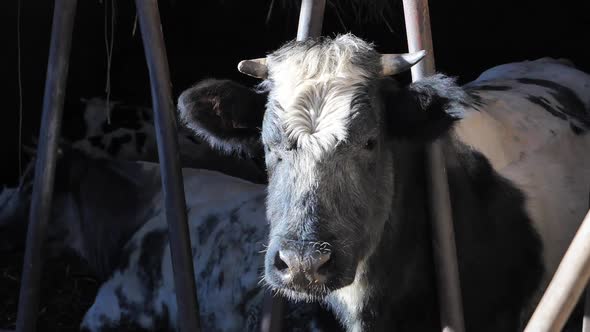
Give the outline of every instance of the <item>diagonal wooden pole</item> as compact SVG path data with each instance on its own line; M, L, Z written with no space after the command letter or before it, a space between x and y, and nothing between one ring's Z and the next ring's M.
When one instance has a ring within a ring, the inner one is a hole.
M165 212L168 225L168 230L178 312L178 325L181 332L198 332L200 323L192 254L183 181L178 150L178 139L175 114L171 93L171 84L167 58L157 0L135 0L147 64L149 72L155 126L162 183L164 191Z
M590 332L590 285L587 284L586 287L585 295L584 308L584 313L582 327L582 331L580 332ZM589 209L590 207L590 194L589 196Z
M524 331L527 332L546 332L561 331L567 320L581 296L590 278L590 211L589 211L573 239L550 283L536 309L529 321Z
M436 141L427 146L427 168L431 216L432 222L433 253L437 277L441 324L442 331L449 332L461 332L465 331L464 324L462 302L460 286L450 199L444 157L441 150L440 141ZM435 74L435 69L428 4L427 0L403 0L404 13L409 51L414 52L422 50L427 50L427 56L411 69L413 81L417 81L425 77Z
M43 107L32 197L26 243L23 271L19 296L17 324L17 332L34 332L36 328L39 300L40 277L43 260L42 249L46 234L46 230L50 215L57 157L57 142L60 134L71 47L77 0L57 0L55 1L43 103Z

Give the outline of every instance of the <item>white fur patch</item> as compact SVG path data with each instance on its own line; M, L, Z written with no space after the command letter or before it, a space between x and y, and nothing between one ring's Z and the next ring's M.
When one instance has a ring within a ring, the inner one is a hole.
M298 148L308 151L317 156L335 146L340 141L346 141L348 121L352 115L351 102L354 95L354 87L347 84L338 84L324 82L313 85L301 85L296 93L300 98L287 110L280 115L289 141L296 143Z
M360 332L363 330L362 329L360 316L364 307L370 296L369 291L370 286L367 284L365 275L366 271L366 261L362 260L357 266L354 283L333 292L326 298L326 301L330 306L341 322L350 327L349 331ZM357 322L357 325L351 326L352 322Z
M527 95L542 96L547 104L558 109L559 103L546 87L518 83L517 78L533 78L554 82L570 89L584 102L589 110L590 76L555 60L544 58L537 60L498 66L484 72L479 79L468 85L475 86L491 82L495 85L511 87L509 91L484 91L479 93L485 105L479 111L471 111L455 128L455 133L459 139L485 155L496 171L516 184L526 195L526 209L544 244L544 261L547 272L544 277L545 283L550 280L588 208L588 195L590 188L590 138L588 133L577 135L572 131L568 122L557 118L542 107L528 100Z
M355 57L359 52L367 53L373 50L371 45L351 35L344 35L336 38L328 45L318 45L289 49L288 56L281 56L281 50L268 56L269 80L273 83L270 92L270 99L275 101L281 106L274 109L277 113L289 140L300 148L317 156L333 148L341 141L347 140L348 122L354 111L350 106L357 86L376 74L354 63Z
M183 173L188 212L188 217L200 309L202 329L206 331L253 331L258 329L264 292L259 282L263 266L264 254L260 252L267 237L268 225L265 218L264 207L265 187L218 173L204 170L184 169ZM165 230L167 226L160 196L154 203L154 214L146 224L136 232L128 244L133 250L127 266L115 272L111 278L101 286L94 304L84 317L83 326L92 331L99 331L111 324L115 327L124 318L151 331L158 319L163 318L166 307L171 328L176 328L178 315L169 243L165 245L161 259L161 271L148 271L161 276L155 289L146 289L140 277L149 266L145 266L140 262L141 248L145 237L152 232ZM116 292L121 292L125 298L125 307L120 303ZM301 326L307 325L312 326L311 322L302 321ZM143 294L152 298L148 302ZM300 314L308 314L304 309Z

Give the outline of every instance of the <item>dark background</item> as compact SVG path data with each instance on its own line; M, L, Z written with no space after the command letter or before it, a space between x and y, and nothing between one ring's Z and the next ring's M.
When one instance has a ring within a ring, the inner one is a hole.
M549 56L570 58L581 70L590 71L590 1L462 0L430 0L430 8L437 70L459 77L461 82L473 79L484 69L502 63ZM222 77L236 79L253 85L256 81L239 74L235 67L242 58L262 57L296 35L299 1L291 0L160 0L160 8L172 79L174 97L194 82L206 77ZM79 0L66 97L68 104L82 97L105 96L106 63L105 28L105 3L109 4L106 16L110 27L111 0ZM23 142L28 143L38 132L50 34L53 0L21 0L21 74L23 98ZM323 35L349 31L375 43L381 52L400 52L406 50L402 5L400 0L385 1L355 0L343 1L333 0L327 2ZM0 75L2 110L0 118L3 162L1 184L14 183L18 174L18 132L19 110L17 63L17 0L2 0L0 4ZM111 98L139 104L150 105L149 83L139 30L132 35L135 18L133 0L115 0L115 25L111 72Z

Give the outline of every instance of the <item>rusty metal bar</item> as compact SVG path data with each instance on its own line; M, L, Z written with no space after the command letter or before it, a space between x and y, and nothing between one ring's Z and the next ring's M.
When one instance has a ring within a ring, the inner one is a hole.
M199 331L199 325L200 321L193 265L191 245L190 241L182 174L179 159L177 130L172 98L170 77L157 0L135 0L147 64L149 71L155 125L162 182L164 191L165 209L168 226L178 312L178 324L180 331L187 332Z
M441 150L440 141L436 141L427 146L427 171L429 180L428 185L430 193L430 205L433 233L433 250L435 266L437 277L441 324L441 329L446 332L461 332L465 331L457 258L447 177L444 158ZM427 57L411 69L413 82L435 73L434 57L428 5L427 0L403 0L404 13L407 35L409 52L427 50Z
M550 283L524 331L527 332L538 332L561 331L571 313L585 288L590 278L590 211L589 211L573 239Z
M323 23L326 0L302 0L298 25L297 40L302 41L308 38L320 37ZM261 328L261 332L276 332L281 331L282 325L283 312L285 301L281 296L274 296L268 291L265 295Z
M43 261L42 248L45 239L47 226L51 210L57 155L57 143L60 133L70 53L77 0L55 0L54 9L44 95L43 106L32 198L30 210L22 277L19 298L17 324L17 332L31 332L36 330L37 317L39 302L40 276Z

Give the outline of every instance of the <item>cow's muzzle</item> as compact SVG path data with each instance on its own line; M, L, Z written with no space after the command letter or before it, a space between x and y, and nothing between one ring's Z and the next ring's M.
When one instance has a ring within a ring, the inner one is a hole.
M283 287L304 291L310 287L314 288L327 282L330 275L332 264L332 253L330 246L327 242L310 242L288 241L282 241L274 253L270 272L276 276L276 280Z

